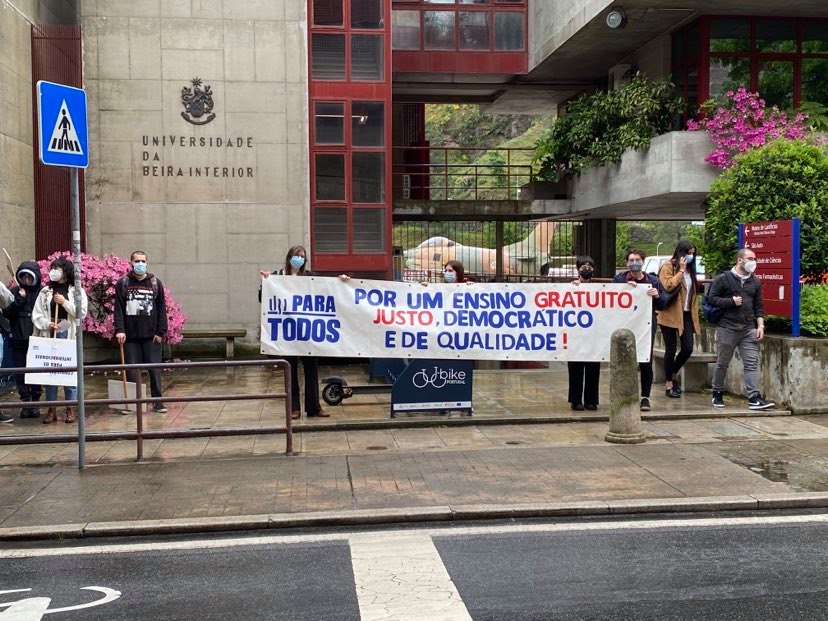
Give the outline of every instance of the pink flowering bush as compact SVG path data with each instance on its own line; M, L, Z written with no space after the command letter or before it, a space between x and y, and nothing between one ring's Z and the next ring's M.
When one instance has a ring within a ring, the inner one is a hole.
M116 283L131 270L131 265L128 259L112 255L97 256L81 253L81 284L88 297L89 312L83 322L83 329L108 340L113 339L115 335L114 322L114 303ZM168 289L164 287L168 324L168 330L164 341L174 345L182 340L181 332L187 320L186 316L182 311L181 305L172 295ZM45 259L38 262L41 272L42 282L48 282L48 273L51 262L61 256L65 257L71 262L73 258L70 252L55 252Z
M735 91L728 91L726 95L727 101L721 105L711 100L702 105L702 110L707 115L699 121L691 120L687 123L688 130L707 130L715 146L714 150L704 160L717 168L727 169L733 165L734 157L751 149L761 147L778 138L794 140L809 138L812 132L806 123L807 115L799 113L790 118L787 113L775 107L767 108L764 100L756 93L748 92L743 85Z

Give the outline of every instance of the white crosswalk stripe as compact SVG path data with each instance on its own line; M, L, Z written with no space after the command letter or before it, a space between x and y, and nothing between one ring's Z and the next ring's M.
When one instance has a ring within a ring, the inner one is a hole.
M362 621L419 621L424 619L450 621L472 621L470 616L429 535L400 533L396 536L381 535L371 536L359 536L350 538L350 546L357 597Z

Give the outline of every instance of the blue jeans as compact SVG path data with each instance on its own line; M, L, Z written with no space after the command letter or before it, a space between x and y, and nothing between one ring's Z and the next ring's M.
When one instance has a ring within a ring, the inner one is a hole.
M77 401L77 387L65 386L64 389L64 400L71 401ZM47 386L45 388L45 396L47 401L52 401L57 400L57 386ZM68 335L67 331L57 333L56 338L62 339L66 339Z

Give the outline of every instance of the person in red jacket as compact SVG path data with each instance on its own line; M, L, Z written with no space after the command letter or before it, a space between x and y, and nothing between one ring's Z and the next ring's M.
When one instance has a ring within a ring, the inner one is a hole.
M167 333L167 316L164 289L160 280L147 270L147 256L145 252L137 250L130 255L132 270L115 285L115 308L114 319L116 338L119 344L124 344L125 362L129 364L162 362L162 342ZM152 397L162 398L160 369L151 369L149 373ZM156 402L153 407L155 412L166 413L167 409L162 402ZM133 383L141 380L138 372L133 371L128 374Z

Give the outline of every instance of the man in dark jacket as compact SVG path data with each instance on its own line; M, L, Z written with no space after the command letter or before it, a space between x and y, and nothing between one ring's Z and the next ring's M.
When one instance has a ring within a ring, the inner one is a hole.
M114 322L117 342L124 345L125 362L129 364L162 362L162 342L167 332L167 316L164 289L160 280L152 274L147 272L147 254L142 251L134 251L130 258L132 270L116 284ZM162 397L160 369L149 370L152 397ZM156 402L153 407L155 412L164 413L168 410L162 402ZM129 372L130 382L140 382L140 375L136 372Z
M632 249L626 253L625 259L628 267L628 271L616 275L612 281L616 283L628 283L634 286L648 286L647 294L652 300L652 312L650 361L639 363L640 378L641 384L640 411L651 411L650 397L653 380L652 353L656 332L656 311L664 308L665 298L665 293L658 277L653 274L649 274L643 271L644 260L646 256L642 250Z
M9 290L13 298L11 302L3 311L3 315L8 319L10 326L10 337L14 367L26 367L26 359L29 343L29 339L33 332L34 328L31 317L41 286L40 268L35 261L23 261L16 271L15 277L18 284ZM23 376L17 376L17 388L21 401L35 403L40 400L42 393L41 385L25 384ZM21 410L20 418L37 418L41 415L38 407L26 407Z
M744 380L751 410L761 410L773 407L775 403L762 399L759 387L759 342L764 338L764 315L760 281L753 274L756 267L756 256L753 250L744 247L737 252L735 265L731 270L716 277L709 290L707 300L709 304L725 310L716 330L717 362L712 381L713 394L712 405L723 409L724 383L728 367L736 348L739 349L744 369Z

